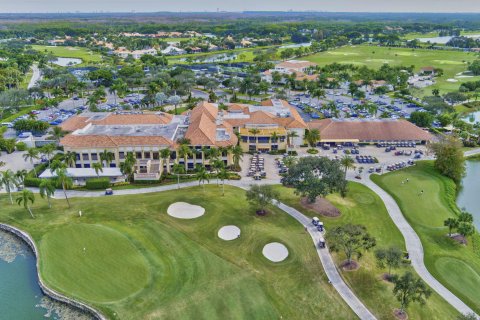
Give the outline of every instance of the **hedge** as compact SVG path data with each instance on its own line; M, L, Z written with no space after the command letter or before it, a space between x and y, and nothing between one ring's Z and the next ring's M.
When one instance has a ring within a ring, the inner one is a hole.
M86 189L91 190L97 190L109 188L111 186L110 179L108 178L93 178L91 179L87 179L86 184Z
M42 180L41 178L30 177L26 177L24 180L24 185L27 187L39 187Z

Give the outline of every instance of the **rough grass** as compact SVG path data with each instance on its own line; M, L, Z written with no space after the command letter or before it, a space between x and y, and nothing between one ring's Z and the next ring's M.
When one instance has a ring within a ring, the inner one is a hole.
M350 182L348 187L349 189L347 197L343 198L336 194L329 195L327 199L341 211L342 215L338 218L321 217L327 231L333 227L348 223L365 225L369 232L377 239L377 248L392 246L405 250L404 239L390 218L382 201L373 191L358 183ZM341 272L344 278L353 290L375 315L380 319L395 319L393 309L399 306L397 301L392 293L393 285L381 279L382 275L389 270L378 268L373 252L368 252L359 260L360 270ZM454 319L457 314L453 308L437 294L433 294L425 306L414 304L410 305L407 311L410 319ZM293 193L293 189L278 186L277 190L281 193L281 200L287 204L311 216L318 215L314 212L303 208L300 204L300 198ZM345 259L344 253L334 254L335 264L340 265ZM413 268L406 265L398 270L393 270L393 273L401 274L408 270L414 272Z
M198 187L144 195L103 197L87 199L72 199L72 208L68 209L64 199L56 199L50 211L46 201L38 197L32 209L37 218L33 220L21 206L9 205L7 195L0 196L0 221L14 225L30 233L40 246L41 272L46 283L70 296L79 298L98 308L111 318L117 319L280 319L315 319L320 313L323 319L355 319L354 314L328 283L310 237L300 224L286 214L274 208L269 209L270 214L264 217L257 217L247 204L242 190L226 186L226 196L221 197L221 186L206 186L205 193ZM207 213L199 219L181 220L168 216L166 212L169 205L180 200L204 207ZM274 241L281 242L289 248L289 257L281 263L271 263L261 253L264 245ZM216 234L223 225L238 225L242 231L241 238L232 242L220 240ZM87 261L82 257L82 245L86 247ZM83 217L77 216L80 209Z
M433 66L444 70L444 76L437 78L437 84L432 86L414 91L414 95L422 97L426 95L431 95L431 91L436 88L439 89L441 94L444 94L458 89L462 82L479 80L480 77L462 78L456 78L459 82L451 83L446 80L454 78L457 74L467 70L467 63L476 59L475 53L457 51L443 50L412 49L404 48L395 48L361 45L359 46L346 46L330 51L323 52L301 58L317 63L322 66L327 64L336 63L352 64L360 66L364 65L376 69L387 63L391 65L415 66L415 70L418 71L423 67L428 66Z
M433 162L418 162L416 166L407 169L394 172L381 176L374 176L372 179L395 198L403 213L421 239L425 254L425 262L428 269L438 280L478 313L480 309L480 286L477 285L480 272L480 256L474 252L471 240L466 248L447 237L448 229L443 226L443 221L450 217L455 217L458 212L455 202L456 188L452 181L440 175L433 167ZM409 178L409 187L401 187L401 181ZM425 191L423 196L418 195L421 189Z

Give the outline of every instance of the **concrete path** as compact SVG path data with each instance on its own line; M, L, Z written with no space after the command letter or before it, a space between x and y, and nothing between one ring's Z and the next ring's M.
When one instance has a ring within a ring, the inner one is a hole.
M436 292L441 296L462 314L468 314L472 313L479 317L475 312L433 277L427 269L424 263L424 253L422 244L417 234L407 221L396 202L389 194L377 185L368 177L357 181L368 187L380 197L384 203L390 216L395 224L402 234L405 240L407 250L409 254L413 267L420 277Z
M290 215L305 227L306 227L314 243L316 250L326 274L330 282L343 299L360 319L372 320L377 319L367 308L346 284L338 271L328 248L320 249L318 244L322 234L311 224L311 219L301 213L297 210L277 201L275 204L278 208ZM125 195L142 194L166 191L195 186L198 186L198 182L193 181L179 184L181 185L173 184L147 188L115 190L113 195ZM103 191L90 191L92 192L69 190L67 194L69 198L82 197L98 197L105 196ZM226 181L226 184L244 189L246 189L255 181L242 180L237 181ZM54 196L59 199L64 197L63 190L57 190ZM262 181L269 184L275 184L275 180ZM33 191L38 192L37 188L28 188ZM212 180L209 184L214 184L217 182Z
M39 69L37 64L33 64L31 68L32 68L32 76L27 87L29 89L30 89L35 86L37 82L41 79L41 72Z
M480 148L476 148L478 149L474 149L467 151L465 151L464 154L465 157L469 157L473 156L478 155L480 154Z

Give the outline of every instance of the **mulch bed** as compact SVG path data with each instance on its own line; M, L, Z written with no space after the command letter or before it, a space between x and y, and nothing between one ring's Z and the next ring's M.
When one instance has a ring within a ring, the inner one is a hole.
M399 309L394 309L393 313L396 318L400 320L407 320L408 318L408 316L406 312L403 312Z
M467 239L463 236L459 234L452 234L452 236L450 238L461 244L466 245L467 243Z
M355 271L359 269L360 268L360 264L357 262L353 260L350 262L349 263L347 259L340 264L340 268L344 271Z
M314 203L310 203L306 197L302 197L304 198L301 198L300 203L303 207L314 211L320 214L321 215L329 217L339 217L342 213L326 199L321 197L317 197L315 202Z

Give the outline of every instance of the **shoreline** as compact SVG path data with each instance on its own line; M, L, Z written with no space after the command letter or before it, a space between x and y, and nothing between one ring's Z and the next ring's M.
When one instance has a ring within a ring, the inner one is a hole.
M0 223L0 230L7 232L14 235L27 244L30 250L34 253L36 262L36 271L38 279L38 284L41 290L45 295L54 300L74 307L88 314L92 315L94 319L101 320L106 320L107 318L97 310L83 303L67 297L51 289L42 281L39 269L39 257L38 250L33 240L29 234L17 228L4 223Z

